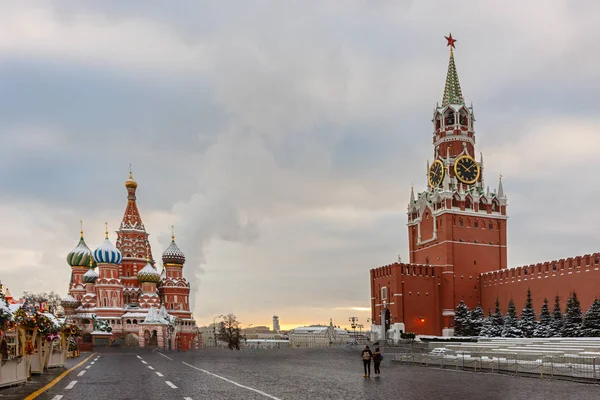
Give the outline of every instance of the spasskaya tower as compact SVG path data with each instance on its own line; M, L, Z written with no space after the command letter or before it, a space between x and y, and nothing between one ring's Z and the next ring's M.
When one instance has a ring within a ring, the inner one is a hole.
M501 177L496 191L485 186L483 154L476 155L475 119L472 105L467 106L462 93L454 58L455 41L450 34L446 39L450 50L448 67L442 102L436 105L433 115L433 160L427 163L426 179L427 189L415 195L412 188L408 209L408 230L410 263L431 266L439 278L441 309L444 327L450 327L454 309L461 299L470 307L475 307L480 302L479 275L484 272L506 268L507 264L506 231L506 212L507 200L503 190Z

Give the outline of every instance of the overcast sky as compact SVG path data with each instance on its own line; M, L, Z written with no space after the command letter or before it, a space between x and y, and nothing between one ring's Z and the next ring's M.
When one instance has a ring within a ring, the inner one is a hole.
M600 52L600 4L596 1L506 1L502 2L365 0L313 1L192 1L188 2L56 1L0 2L0 279L18 296L23 290L67 292L70 272L64 256L78 243L79 220L83 218L86 241L93 250L103 238L104 220L116 231L126 206L125 182L130 162L138 185L138 205L157 259L169 242L170 225L175 223L177 242L188 258L184 273L192 283L195 316L202 325L221 313L235 312L244 324L269 324L275 312L284 327L313 323L348 324L348 317L357 315L365 327L369 304L369 269L407 257L406 209L412 182L419 191L425 187L425 162L432 157L432 109L442 96L448 58L445 36L450 31L457 40L456 62L465 99L475 105L477 150L484 153L486 182L494 188L501 171L509 204L509 267L598 251L600 210L592 204L600 195L596 164L600 147Z

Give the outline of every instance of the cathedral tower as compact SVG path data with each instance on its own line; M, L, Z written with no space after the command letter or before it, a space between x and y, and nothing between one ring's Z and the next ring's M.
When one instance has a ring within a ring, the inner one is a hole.
M175 236L172 232L172 242L164 252L162 256L163 265L164 269L159 290L163 303L170 314L183 318L191 319L191 314L189 304L190 283L183 277L183 269L185 261L185 256L175 242Z
M137 182L133 178L130 170L129 179L124 183L127 190L127 206L119 229L117 232L117 239L116 246L120 251L123 257L120 275L124 288L124 300L125 304L138 304L141 293L140 283L137 277L138 272L142 269L146 263L147 254L149 256L151 265L154 266L151 248L148 238L149 234L146 231L137 207L136 198L136 190L138 186Z
M105 239L101 245L94 251L93 255L94 259L98 265L99 272L98 277L95 281L96 299L96 313L100 316L114 315L116 312L123 313L123 286L119 275L120 271L120 264L122 260L122 256L120 252L110 241L108 237L108 228L106 228L105 235Z
M442 327L451 328L455 305L462 300L470 307L474 307L480 302L479 273L507 268L506 241L507 200L503 190L501 176L497 190L491 191L485 186L483 154L476 156L473 106L466 105L462 92L453 54L455 40L451 35L446 38L450 47L449 61L442 103L435 106L433 114L433 161L427 163L427 189L415 195L412 188L408 209L408 230L410 263L431 266L440 281L439 305L443 316Z

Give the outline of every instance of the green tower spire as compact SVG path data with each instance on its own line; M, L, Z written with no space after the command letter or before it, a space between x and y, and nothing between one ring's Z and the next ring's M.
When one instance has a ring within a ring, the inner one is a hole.
M453 51L455 39L454 40L451 35L446 38L450 47L450 56L444 91L442 102L442 107L452 104L459 104L464 105L465 103L462 93L454 59Z

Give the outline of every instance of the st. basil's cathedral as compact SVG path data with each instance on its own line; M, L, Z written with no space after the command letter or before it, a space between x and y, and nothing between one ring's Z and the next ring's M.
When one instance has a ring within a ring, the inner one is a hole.
M407 212L408 239L410 259L409 263L398 262L370 270L371 302L371 321L377 331L387 335L388 329L427 335L453 335L455 307L462 301L471 309L480 304L484 311L493 310L497 299L504 312L511 298L519 307L524 304L527 291L531 290L534 307L540 307L544 299L553 299L558 295L563 305L574 291L585 311L600 294L600 252L515 268L507 268L507 200L501 174L496 188L491 191L484 181L484 158L476 153L475 117L473 106L466 104L460 84L453 51L456 40L450 35L446 37L450 50L449 61L442 101L434 107L432 122L433 161L427 164L426 189L417 194L411 189Z
M174 234L171 242L162 255L162 272L157 270L146 230L139 213L136 201L137 183L130 172L129 178L125 183L127 194L127 204L124 216L117 234L116 246L110 240L107 226L105 230L105 240L93 251L87 246L81 229L79 244L67 256L67 261L72 270L67 296L61 300L67 316L75 320L83 329L80 348L85 349L94 346L105 346L117 343L124 345L147 347L146 346L186 350L197 346L197 327L189 306L190 285L183 275L185 256L176 244Z

